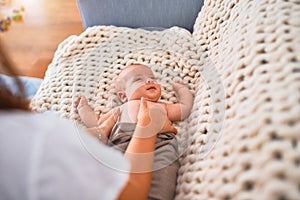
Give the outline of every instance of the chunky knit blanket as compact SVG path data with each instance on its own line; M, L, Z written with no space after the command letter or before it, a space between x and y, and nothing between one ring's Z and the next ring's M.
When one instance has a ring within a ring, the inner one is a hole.
M78 114L73 108L73 101L79 95L85 95L94 109L100 113L106 112L120 103L115 95L114 80L122 68L133 63L142 63L151 67L163 88L161 102L172 103L177 100L170 83L178 76L188 83L195 97L193 109L188 119L175 124L179 131L178 138L180 145L181 164L177 184L176 199L225 199L262 199L266 200L283 199L300 199L300 26L300 2L296 0L207 0L198 16L192 34L186 30L176 27L160 31L151 31L110 26L98 26L86 29L81 35L69 37L59 45L52 62L49 66L44 80L31 105L33 109L39 112L54 110L64 117L81 123Z

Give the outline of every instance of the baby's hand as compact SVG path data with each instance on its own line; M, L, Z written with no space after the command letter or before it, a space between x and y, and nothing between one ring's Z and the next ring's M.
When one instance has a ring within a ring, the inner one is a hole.
M183 82L182 80L178 79L179 80L174 80L174 83L173 81L172 85L176 93L178 93L178 91L182 88L187 88L188 90L188 85Z

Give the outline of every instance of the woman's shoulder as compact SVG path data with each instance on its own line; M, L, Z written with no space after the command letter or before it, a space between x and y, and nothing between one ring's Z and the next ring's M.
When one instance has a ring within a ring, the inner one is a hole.
M5 154L0 154L0 162L5 163L0 170L1 183L6 191L6 197L16 193L16 189L9 188L10 185L16 185L16 188L21 188L25 189L32 186L34 191L38 191L39 196L51 199L60 199L59 196L64 195L72 199L96 199L96 197L103 195L109 199L113 199L126 181L127 173L123 173L129 169L129 165L120 152L114 151L110 148L106 147L90 136L74 123L61 117L54 113L49 112L45 113L35 113L15 111L12 112L0 111L0 119L2 128L0 130L0 152L5 152ZM20 173L5 173L10 170L10 166L15 166L14 169ZM29 181L28 177L33 184L25 188L22 184ZM41 181L49 183L45 185L38 185ZM17 191L20 195L26 192ZM106 185L111 189L104 189ZM81 191L87 191L84 195ZM70 185L71 178L73 180ZM48 191L56 191L50 193Z
M53 112L38 113L22 111L15 110L17 111L0 111L0 116L1 126L0 133L1 133L0 137L10 138L12 143L17 142L23 140L25 145L31 146L41 141L45 141L53 143L57 140L65 141L64 143L68 144L70 140L74 140L74 126L71 122L66 119L59 117L59 115ZM14 141L13 138L15 139L18 138L18 140ZM46 146L42 147L46 149Z
M49 123L57 123L57 122L61 123L65 123L66 120L59 117L59 115L53 112L49 111L44 113L38 113L25 111L15 110L13 111L0 111L0 116L1 120L6 121L11 121L24 122L31 123L31 122L37 125L42 125L40 124L36 124L37 122L46 121L47 121L47 125Z
M2 123L2 128L6 130L11 130L9 131L13 133L20 132L26 132L26 137L37 137L33 135L37 135L45 137L48 135L52 135L54 134L58 137L74 137L70 134L64 134L64 132L72 132L74 128L73 129L74 124L70 121L61 117L56 113L50 111L43 113L37 113L25 111L0 111L0 121L4 123Z

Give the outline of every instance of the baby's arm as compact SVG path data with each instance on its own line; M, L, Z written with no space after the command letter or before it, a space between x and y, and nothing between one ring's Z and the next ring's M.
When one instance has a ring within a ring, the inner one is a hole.
M182 120L188 117L192 108L193 104L193 96L187 85L185 84L181 81L176 81L173 83L173 87L178 97L178 101L180 102L173 104L167 104L166 107L169 119L172 121L177 121Z

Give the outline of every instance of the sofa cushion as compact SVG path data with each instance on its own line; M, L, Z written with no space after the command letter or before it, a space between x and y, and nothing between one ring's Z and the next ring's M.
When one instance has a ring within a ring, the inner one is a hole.
M203 4L204 0L77 0L77 4L79 9L84 27L86 28L97 25L111 25L123 27L137 28L148 27L169 28L173 26L178 26L186 29L192 32L195 20Z

